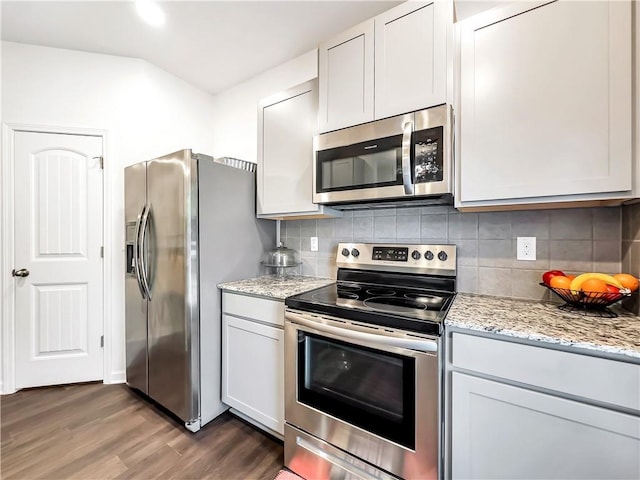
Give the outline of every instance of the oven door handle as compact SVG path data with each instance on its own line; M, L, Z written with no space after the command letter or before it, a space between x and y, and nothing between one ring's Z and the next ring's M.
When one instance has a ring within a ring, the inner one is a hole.
M335 327L310 320L301 315L291 312L286 312L285 317L294 323L305 326L320 332L331 334L344 339L367 341L378 344L429 353L438 353L438 348L437 342L425 339L401 338L350 330L343 328Z

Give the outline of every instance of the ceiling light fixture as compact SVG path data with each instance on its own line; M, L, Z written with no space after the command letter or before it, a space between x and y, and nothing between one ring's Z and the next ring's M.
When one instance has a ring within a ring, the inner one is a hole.
M153 26L159 27L165 24L165 15L161 8L157 4L157 3L151 0L136 0L135 4L137 12L142 19L147 23Z

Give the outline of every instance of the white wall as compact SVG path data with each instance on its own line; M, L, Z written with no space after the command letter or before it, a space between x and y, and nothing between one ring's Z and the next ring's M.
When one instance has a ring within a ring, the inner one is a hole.
M111 199L111 218L106 218L106 230L111 232L105 246L112 273L111 294L112 317L111 346L111 380L123 382L125 367L124 342L124 280L123 167L127 165L185 148L208 154L213 152L213 97L142 60L2 42L2 92L2 122L46 126L102 129L107 131L105 178L111 179L107 194Z
M257 104L261 99L317 77L317 50L313 50L263 73L214 97L142 60L6 42L2 42L1 73L1 119L2 123L106 130L107 134L105 175L110 184L106 193L111 199L111 218L105 218L110 235L104 240L112 275L111 290L112 328L110 334L111 373L107 381L123 381L125 369L124 340L124 283L123 168L127 165L185 148L216 156L230 156L257 162ZM2 387L2 369L0 369L0 392Z
M214 156L230 156L257 163L257 124L258 112L257 105L259 101L267 97L317 77L318 66L317 55L317 48L269 70L214 97L214 105L215 115L213 131L214 137Z

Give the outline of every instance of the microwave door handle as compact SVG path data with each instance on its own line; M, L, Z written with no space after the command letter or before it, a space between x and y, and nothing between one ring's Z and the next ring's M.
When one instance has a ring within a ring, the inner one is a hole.
M428 353L438 353L438 346L436 342L431 340L406 338L391 337L365 332L355 331L323 324L307 319L303 316L292 312L286 312L285 318L297 324L308 327L317 331L334 335L342 338L346 340L357 340L371 342L381 345L407 349L417 351Z
M414 191L414 187L412 182L411 167L411 137L413 129L413 121L406 121L403 126L403 132L401 152L402 154L402 173L404 192L407 195L413 195Z

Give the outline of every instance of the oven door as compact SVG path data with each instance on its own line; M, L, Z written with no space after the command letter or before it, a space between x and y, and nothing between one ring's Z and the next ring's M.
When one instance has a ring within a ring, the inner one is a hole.
M419 336L340 321L326 317L321 318L300 312L287 310L285 317L285 422L400 478L437 478L439 453L439 420L440 378L438 364L439 339ZM295 464L295 448L285 444L285 462Z

